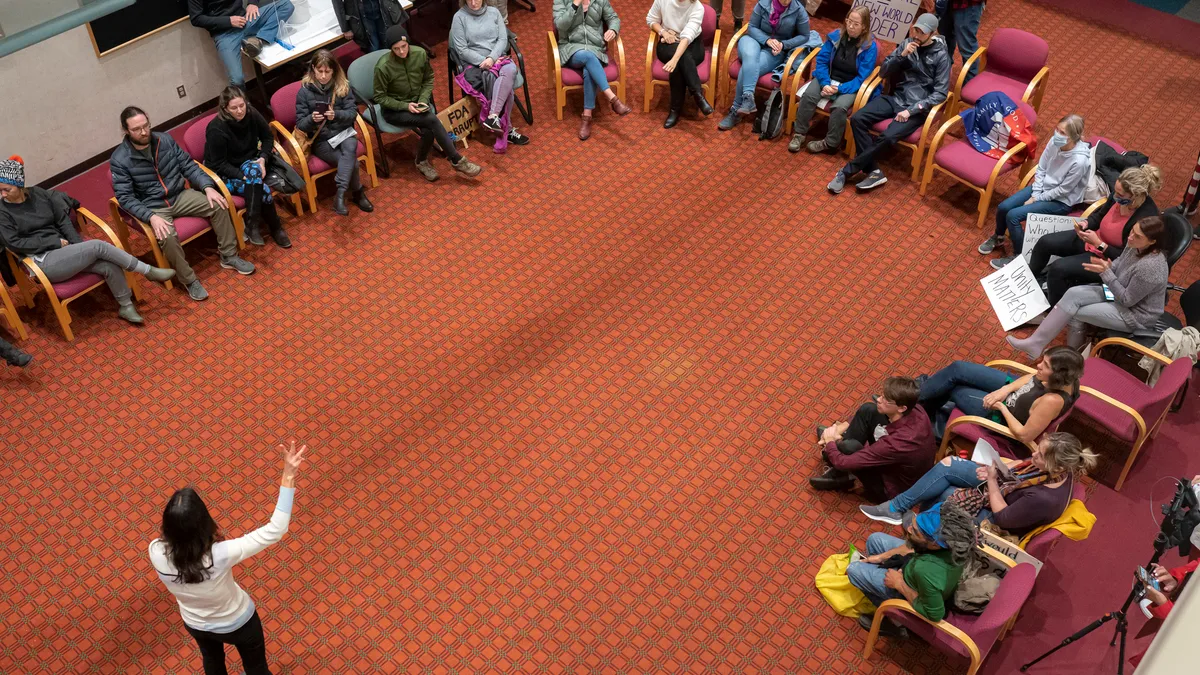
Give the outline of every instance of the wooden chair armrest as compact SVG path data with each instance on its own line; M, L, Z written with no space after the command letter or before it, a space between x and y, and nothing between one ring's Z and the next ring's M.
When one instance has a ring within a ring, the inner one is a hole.
M272 121L269 125L277 140L287 151L281 154L286 158L289 158L289 164L296 168L297 164L292 162L293 159L299 158L299 163L306 166L306 162L303 161L304 155L298 143L292 133L277 121Z
M989 181L989 185L993 185L1004 166L1018 153L1026 149L1026 144L1021 142L1007 150L1002 157L998 160L991 173Z
M714 63L714 68L722 71L722 78L727 78L729 66L735 52L737 43L741 36L745 35L748 29L749 21L735 32L725 49L723 61Z
M562 66L559 52L559 48L554 30L548 30L548 61L549 71L552 77L556 86L561 85L561 78Z
M649 35L646 58L646 73L647 81L649 81L651 68L653 62L655 58L655 49L659 40L659 36L657 32L651 30Z
M43 287L48 295L52 294L57 295L53 290L53 285L40 267L33 258L32 256L27 256L23 258L22 263L26 269L29 276L34 276Z
M944 457L952 436L951 431L958 426L969 424L983 428L1023 444L1032 451L1037 447L1032 443L1020 441L1008 427L997 423L989 419L972 415L963 415L947 423L942 442L938 450L937 456L939 460Z
M83 224L89 224L93 225L102 232L107 239L116 247L122 250L127 250L114 230L106 223L100 219L88 209L81 207L76 209L77 219L82 234Z
M930 131L945 109L946 101L933 106L927 116L922 128L919 144L927 143L930 136Z
M877 87L882 86L883 81L879 74L880 70L878 65L866 79L860 88L853 105L853 112L859 109L869 101L873 92Z
M1032 105L1030 98L1042 83L1048 75L1049 71L1049 66L1043 66L1030 82L1024 92L1021 100Z
M1147 430L1146 424L1144 418L1136 410L1124 403L1112 397L1089 386L1080 385L1080 394L1084 393L1108 404L1124 412L1130 416L1138 429L1138 439L1135 439L1135 443L1146 436Z
M1023 176L1018 185L1018 189L1023 189L1029 186L1036 174L1037 167L1036 162L1032 168Z
M1093 213L1104 205L1108 201L1107 198L1102 198L1087 207L1081 215L1081 217L1086 219Z
M1114 337L1105 339L1096 344L1092 351L1092 354L1098 356L1103 349L1109 347L1121 347L1153 359L1166 366L1170 366L1173 361L1165 356L1149 348L1125 338Z
M618 35L615 41L617 49L617 56L619 72L618 77L623 79L626 75L626 61L622 37L618 34Z
M800 78L800 70L798 68L794 78L792 74L792 68L795 61L803 51L804 47L798 47L792 51L789 57L784 64L784 68L783 75L780 82L780 88L781 92L785 93L789 90L787 86L792 78L793 79ZM806 60L800 62L803 68Z
M818 50L812 50L802 61L792 80L793 85L787 90L793 98L799 90L802 82L807 82L811 77L811 72ZM792 61L789 58L789 65Z
M127 252L131 250L128 245L128 225L124 217L126 217L141 228L144 234L148 238L154 238L153 230L149 224L137 218L120 206L116 198L112 197L109 202L110 206L110 214L114 224Z
M938 630L947 634L960 642L970 655L973 663L979 662L982 658L978 648L974 641L960 629L946 621L933 622L918 613L907 600L899 599L889 599L882 603L875 612L872 627L867 639L864 651L863 658L869 658L874 648L882 621L887 611L903 612L914 616Z
M987 367L998 368L1004 368L1026 374L1035 374L1037 369L1031 366L1014 361L1005 359L998 359L986 363Z
M979 70L982 71L986 65L986 47L980 47L963 65L955 85L952 96L958 101L961 101L961 92L967 75L970 71L972 64L979 61Z
M933 155L937 150L944 136L952 129L954 125L962 123L962 118L955 114L943 123L934 136L928 150L931 163L933 160Z
M1006 567L1011 569L1017 565L1018 562L981 542L977 547L984 555L1002 564Z
M373 150L373 143L367 123L360 114L356 115L355 124L356 129L364 146L365 152L367 157L374 157Z
M236 210L233 206L232 196L224 182L214 171L204 165L197 162L198 167L213 181L216 189L225 200L232 212Z
M711 50L711 62L713 69L720 65L718 60L720 56L719 49L721 35L721 31L718 27L714 32ZM714 94L712 103L716 103L715 89L719 80L715 72L710 72L710 84Z

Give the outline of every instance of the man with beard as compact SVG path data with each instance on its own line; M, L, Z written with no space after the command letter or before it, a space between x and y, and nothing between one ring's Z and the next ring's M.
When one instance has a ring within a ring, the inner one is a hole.
M903 540L877 531L867 539L866 557L849 565L847 572L850 582L877 606L886 600L903 598L909 601L915 611L931 621L937 622L945 618L947 602L952 598L965 566L976 554L976 528L973 520L963 509L952 503L944 502L918 514L906 513L903 522L905 533ZM905 638L908 631L885 618L881 624L881 635ZM861 615L859 625L869 631L873 621L873 615Z

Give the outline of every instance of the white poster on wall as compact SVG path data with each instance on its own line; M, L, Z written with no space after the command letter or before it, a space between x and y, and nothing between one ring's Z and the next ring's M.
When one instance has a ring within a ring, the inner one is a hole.
M852 8L866 5L871 15L871 33L877 40L895 43L901 42L907 35L909 29L915 21L920 12L920 0L853 0Z
M1034 247L1041 238L1049 234L1066 231L1073 230L1078 219L1073 217L1041 214L1030 214L1026 219L1024 231L1024 238L1022 246L1022 255L1028 263L1032 262L1031 258ZM1051 258L1056 259L1056 255Z
M981 282L988 298L1005 331L1010 331L1050 308L1049 304L1037 281L1034 277L1024 257L1018 256L1000 270L983 278Z

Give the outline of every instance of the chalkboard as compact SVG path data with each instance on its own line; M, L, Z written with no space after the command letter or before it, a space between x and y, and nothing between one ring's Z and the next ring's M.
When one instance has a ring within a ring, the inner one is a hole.
M188 17L186 0L136 0L134 4L88 23L88 28L96 54L100 57L130 43L184 20Z

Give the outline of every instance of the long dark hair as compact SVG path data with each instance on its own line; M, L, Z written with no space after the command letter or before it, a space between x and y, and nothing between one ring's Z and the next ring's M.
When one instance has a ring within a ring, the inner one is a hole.
M1046 351L1044 357L1048 362L1051 372L1046 384L1050 389L1070 391L1074 394L1078 392L1079 383L1084 370L1084 359L1077 350L1065 346L1057 346Z
M175 492L169 500L163 512L162 531L166 554L176 571L175 582L180 583L199 583L207 579L211 560L207 566L203 560L210 554L212 546L219 538L219 529L199 494L192 487L186 487Z
M1140 251L1139 258L1160 251L1165 257L1165 251L1172 242L1167 242L1168 236L1164 219L1160 216L1152 216L1141 219L1137 224L1142 233L1151 243Z
M322 66L330 68L333 73L330 83L332 93L335 98L343 98L349 93L350 87L346 76L340 64L332 52L326 49L321 49L316 52L311 59L301 82L308 84L312 84L317 87L321 87L317 79L315 72L317 68Z

